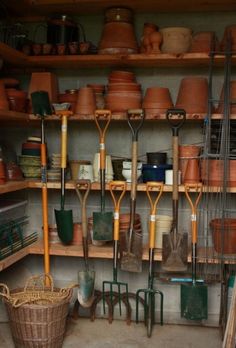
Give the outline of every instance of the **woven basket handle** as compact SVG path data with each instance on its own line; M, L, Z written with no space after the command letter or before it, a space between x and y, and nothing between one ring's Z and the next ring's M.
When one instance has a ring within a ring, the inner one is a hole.
M0 283L0 290L1 288L0 292L0 296L2 297L6 297L4 298L10 299L10 291L7 285L6 284Z
M43 274L38 276L33 276L29 278L26 282L24 289L24 291L27 291L29 289L33 290L31 289L43 290L46 288L50 288L50 292L54 290L54 284L53 279L50 274ZM48 279L49 286L46 286L46 279Z

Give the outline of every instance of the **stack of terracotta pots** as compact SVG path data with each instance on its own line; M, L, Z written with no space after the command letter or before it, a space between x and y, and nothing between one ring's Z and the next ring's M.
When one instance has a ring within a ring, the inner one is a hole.
M131 9L125 8L111 8L106 10L105 17L105 22L102 34L101 39L98 46L98 54L108 54L125 53L129 54L138 52L138 47L136 39L135 34L133 23L133 14Z
M236 80L230 82L230 113L232 114L236 114L236 104L234 104L231 102L236 100ZM221 94L219 104L216 110L216 113L221 113L221 115L224 111L224 87L223 85L221 92Z
M171 96L168 88L160 87L151 87L146 89L146 92L144 97L142 106L145 110L146 118L150 117L153 118L157 118L162 114L166 113L166 110L173 107L173 104Z
M78 93L78 89L66 89L64 93L60 93L58 96L58 99L59 103L70 103L70 110L74 113L75 113L77 100Z
M220 159L203 159L201 163L201 174L203 183L210 186L223 186L224 172L224 160ZM236 160L228 160L227 179L227 187L232 187L236 186Z
M94 90L90 87L81 87L79 90L77 97L77 100L75 110L76 114L88 116L89 115L93 115L95 111L96 107L96 102Z
M206 113L208 105L208 79L201 77L188 77L182 79L180 85L177 98L176 104L176 108L184 109L188 113L193 114Z
M137 83L134 73L126 71L113 71L109 76L109 83L107 87L106 104L106 108L110 109L113 113L118 112L125 112L129 109L134 109L141 108L141 101L142 97L141 90L141 85Z
M201 32L194 33L190 51L190 52L195 53L202 53L200 52L208 53L212 50L218 50L219 48L219 44L214 31L201 31Z
M199 182L200 180L200 167L199 163L200 147L196 145L186 144L179 146L179 168L181 172L182 182L185 183L190 183Z

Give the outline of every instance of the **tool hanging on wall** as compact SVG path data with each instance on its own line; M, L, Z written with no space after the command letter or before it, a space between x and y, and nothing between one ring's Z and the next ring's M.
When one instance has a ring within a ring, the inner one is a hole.
M61 240L64 244L68 244L72 241L73 237L73 215L72 210L64 210L65 200L65 179L67 164L67 129L68 117L73 113L68 110L63 111L57 110L56 114L61 116L61 210L55 210L55 215L57 227L58 235Z
M162 292L153 288L154 276L153 268L154 264L155 235L155 229L156 215L157 205L161 197L163 190L163 182L146 182L146 190L147 194L150 204L150 210L149 233L149 264L148 285L148 289L139 289L136 293L136 322L138 322L139 310L139 302L140 294L143 293L144 295L144 313L145 317L144 320L147 327L147 336L151 338L152 327L155 322L155 296L160 294L160 307L161 325L163 325L163 301L164 297ZM155 194L155 200L153 197Z
M50 272L49 244L48 227L48 204L47 181L47 156L46 151L45 132L44 121L45 117L52 114L52 111L49 99L48 93L44 91L38 91L31 93L31 97L32 103L33 113L41 118L41 173L42 195L42 202L43 224L43 229L44 251L44 270L45 274L49 274ZM47 285L47 279L46 283Z
M178 141L179 130L183 125L186 119L186 112L182 109L168 109L166 116L167 120L171 126L172 132L173 163L173 182L172 201L173 221L170 233L168 234L163 234L162 261L162 270L169 272L185 272L187 269L188 243L188 233L180 233L178 229L178 173L179 175L178 162L179 160L178 155L179 139Z
M86 208L86 202L90 191L91 185L90 180L78 180L75 185L75 189L79 199L81 206L82 235L83 249L84 266L85 266L83 271L79 271L79 283L78 296L78 300L83 307L89 307L92 305L94 298L95 271L89 269L88 243L87 219Z
M131 185L130 208L130 218L129 229L127 234L126 247L121 253L121 269L125 271L132 272L142 272L142 235L136 232L134 227L135 217L136 204L137 184L137 169L138 147L138 135L143 123L145 117L145 113L141 108L136 110L128 110L128 124L131 130L132 136L132 157L131 180ZM134 122L136 124L134 127Z
M100 191L101 195L101 212L93 212L93 239L96 240L110 241L113 240L113 216L112 212L105 212L105 186L106 164L105 136L111 119L111 110L96 110L94 116L96 125L98 129L100 138L100 183L101 187Z
M207 319L208 315L208 291L206 285L197 283L197 277L196 279L197 269L197 241L198 237L197 228L197 208L199 204L202 194L202 183L197 183L195 184L185 184L185 192L186 196L191 208L191 214L192 236L192 284L181 284L181 316L191 320L198 320ZM195 200L191 199L190 192L193 192L192 195L195 194Z
M120 282L117 280L118 258L118 252L119 230L119 219L120 207L121 201L125 194L126 190L126 181L109 181L109 187L112 198L114 205L114 230L113 253L113 281L103 281L103 300L104 314L105 310L106 290L108 286L109 291L110 302L112 306L112 313L113 309L114 298L118 298L120 314L121 316L121 301L123 301L122 293L124 294L126 303L128 300L128 284L124 282ZM124 289L124 291L121 290Z

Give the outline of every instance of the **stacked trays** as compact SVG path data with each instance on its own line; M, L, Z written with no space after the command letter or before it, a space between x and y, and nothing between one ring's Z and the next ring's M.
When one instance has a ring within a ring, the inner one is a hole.
M60 181L61 177L61 155L59 154L52 154L51 161L50 169L47 172L47 177L49 181Z
M41 138L36 136L31 136L33 137L28 137L27 142L23 143L22 146L22 154L19 158L19 164L23 173L25 178L40 178L41 174Z

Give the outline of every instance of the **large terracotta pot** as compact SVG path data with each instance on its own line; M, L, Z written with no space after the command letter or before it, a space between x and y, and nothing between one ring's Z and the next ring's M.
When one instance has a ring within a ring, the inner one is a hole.
M211 229L214 248L218 253L229 254L235 254L236 252L236 219L234 218L227 218L223 220L219 218L217 218L210 221L210 227Z
M200 151L201 148L199 146L195 145L188 144L184 144L179 146L179 168L181 172L182 177L182 181L185 182L186 168L187 170L188 161L192 159L198 159Z
M208 79L201 77L187 77L182 79L180 85L176 102L176 108L180 108L184 109L188 113L206 113L208 105Z

